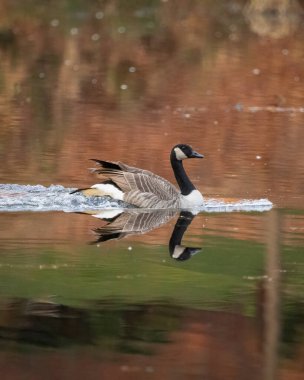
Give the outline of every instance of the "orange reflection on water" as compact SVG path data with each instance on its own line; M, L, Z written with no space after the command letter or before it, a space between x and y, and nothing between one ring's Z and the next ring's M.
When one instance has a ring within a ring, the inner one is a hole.
M2 142L1 158L5 163L1 175L1 182L83 185L94 182L86 170L89 157L118 160L149 169L174 181L168 159L169 152L173 144L183 141L193 145L207 157L203 162L189 165L189 173L203 193L210 195L247 198L268 197L279 205L300 207L303 185L303 108L302 81L304 77L302 48L303 28L300 24L296 34L279 39L261 38L250 32L240 7L234 13L227 8L214 9L215 17L205 3L185 1L178 9L168 2L151 9L125 8L113 2L106 4L102 22L95 18L95 6L87 6L81 20L76 18L77 11L69 13L73 26L62 28L61 18L58 26L43 7L24 18L23 11L6 6L3 12L7 20L7 43L0 45L2 61L1 72L4 79L1 84L0 105L2 117L1 138ZM117 19L118 10L121 14L124 30ZM141 23L141 13L148 12ZM251 107L260 107L256 113Z

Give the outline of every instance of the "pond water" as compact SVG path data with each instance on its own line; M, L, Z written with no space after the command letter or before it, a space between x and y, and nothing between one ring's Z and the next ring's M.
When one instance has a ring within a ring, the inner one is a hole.
M192 0L175 1L62 1L50 7L37 0L20 4L5 0L0 3L0 256L0 370L3 379L166 379L301 379L304 371L304 198L304 93L304 22L301 1L281 1L281 8L270 1L250 1L204 2ZM205 156L203 160L190 160L184 164L190 177L206 198L205 207L194 211L164 210L158 211L127 209L110 199L98 199L69 194L72 189L89 186L97 181L88 170L91 158L118 161L150 170L175 183L169 160L170 149L177 143L188 143Z

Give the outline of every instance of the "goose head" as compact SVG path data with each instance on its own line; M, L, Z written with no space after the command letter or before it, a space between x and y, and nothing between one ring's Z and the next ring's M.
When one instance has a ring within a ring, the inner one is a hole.
M172 152L175 156L178 161L183 160L189 158L203 158L205 157L201 154L193 150L192 147L186 144L179 144L175 146L174 146L172 150Z

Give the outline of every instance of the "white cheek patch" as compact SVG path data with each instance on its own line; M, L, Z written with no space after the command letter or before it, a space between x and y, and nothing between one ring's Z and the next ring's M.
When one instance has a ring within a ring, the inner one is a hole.
M182 160L188 158L179 147L176 147L174 150L176 157L178 160Z
M174 249L174 251L172 255L172 257L176 259L180 257L184 251L185 249L185 247L184 246L176 245Z

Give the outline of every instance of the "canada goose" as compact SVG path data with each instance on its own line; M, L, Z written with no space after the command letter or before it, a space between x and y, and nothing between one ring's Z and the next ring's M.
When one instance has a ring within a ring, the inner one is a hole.
M120 239L130 235L143 234L157 228L166 223L176 215L177 211L175 210L154 210L126 209L126 211L120 209L116 210L105 210L91 215L107 222L107 224L95 229L94 232L98 235L98 239L91 244L100 243L109 240L116 239ZM113 211L112 213L108 213L108 211Z
M203 249L200 247L189 247L181 245L181 242L184 234L194 218L196 214L191 213L193 212L183 210L180 214L173 231L169 243L169 248L170 256L176 260L180 261L184 261L190 259L194 255Z
M98 235L98 238L90 244L98 244L110 240L117 239L121 239L128 236L136 234L143 234L155 229L168 222L176 215L177 210L154 210L128 209L125 211L121 210L106 210L96 213L92 212L91 215L97 218L102 219L107 222L107 224L93 230ZM179 261L184 261L189 259L198 252L201 251L201 247L189 247L181 245L183 236L194 218L196 214L189 211L182 210L180 213L173 230L169 243L169 253L172 258Z
M123 163L119 162L104 161L93 159L99 166L97 169L93 169L93 173L96 173L98 178L104 179L102 183L96 184L89 188L75 190L70 194L80 192L87 196L110 196L114 199L123 201L132 205L142 208L155 208L159 209L168 208L189 208L203 205L203 195L197 190L188 177L184 169L182 161L188 158L203 158L204 156L194 151L189 145L183 144L178 144L172 148L170 156L171 165L177 182L179 186L180 191L167 180L149 171L129 166Z

